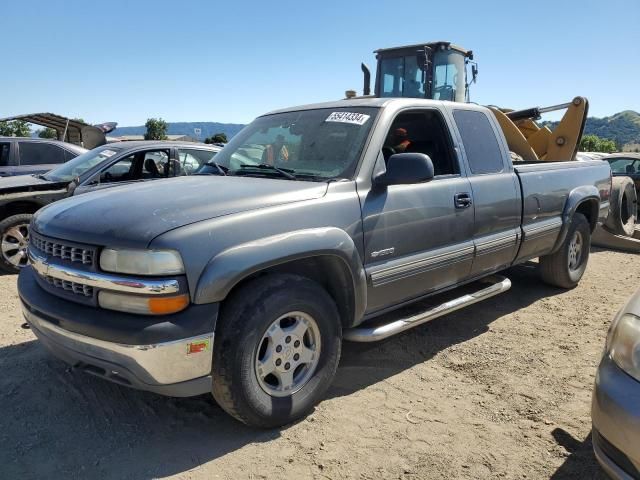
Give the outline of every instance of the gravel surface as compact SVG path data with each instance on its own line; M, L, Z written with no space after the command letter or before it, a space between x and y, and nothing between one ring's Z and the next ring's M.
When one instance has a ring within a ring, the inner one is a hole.
M377 344L346 344L338 375L325 400L304 421L280 430L264 431L249 429L230 418L207 396L182 400L135 391L69 370L63 363L48 355L29 330L23 329L14 276L1 277L0 309L5 313L0 330L0 478L98 478L121 479L182 478L196 479L329 478L387 479L486 478L604 478L590 450L590 399L594 376L611 318L640 282L640 256L594 249L585 278L578 288L567 292L546 286L538 280L533 266L518 267L506 273L513 282L511 291Z

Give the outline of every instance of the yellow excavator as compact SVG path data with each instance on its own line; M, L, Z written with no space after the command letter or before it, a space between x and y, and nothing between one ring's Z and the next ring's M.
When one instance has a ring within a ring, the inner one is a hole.
M375 50L377 62L376 77L373 96L370 88L371 76L369 68L363 63L361 67L364 75L363 96L421 98L465 102L470 101L470 85L476 81L478 73L477 63L473 61L473 52L448 42L439 41ZM588 100L583 97L576 97L571 102L545 107L536 107L516 111L490 106L502 128L515 161L558 161L575 160L588 112ZM563 117L553 130L537 122L541 114L566 109ZM346 91L347 98L356 98L356 91Z
M470 85L476 82L478 71L477 63L473 61L473 52L446 41L439 41L375 50L377 65L374 93L371 94L371 72L365 64L361 65L364 76L363 97L403 97L466 102L470 102ZM489 106L497 119L505 136L514 162L557 161L575 161L588 113L588 100L579 96L569 102L546 107L536 107L518 110ZM605 231L599 229L594 239L600 241L599 245L628 249L629 237L636 236L634 251L640 251L640 229L634 231L637 214L637 198L633 184L627 177L614 177L612 181L609 218L604 226ZM538 122L542 114L565 109L563 117L552 130ZM346 92L347 98L356 98L357 92L350 90Z

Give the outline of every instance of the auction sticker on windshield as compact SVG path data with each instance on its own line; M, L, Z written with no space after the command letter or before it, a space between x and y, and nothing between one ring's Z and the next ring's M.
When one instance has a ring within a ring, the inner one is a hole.
M370 117L370 115L354 112L332 112L325 121L328 122L332 122L345 123L357 125L361 125L365 124Z

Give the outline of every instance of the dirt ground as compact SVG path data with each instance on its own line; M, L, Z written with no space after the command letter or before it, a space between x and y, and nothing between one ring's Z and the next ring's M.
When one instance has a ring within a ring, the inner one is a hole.
M519 267L507 272L514 285L509 292L375 345L346 344L337 378L326 397L310 417L294 425L274 431L255 431L229 418L208 396L189 399L174 399L132 390L68 370L64 364L48 355L28 330L22 329L14 276L0 277L0 310L5 313L0 329L0 478L212 479L313 478L342 479L531 478L577 479L604 478L590 450L590 399L595 372L611 318L640 282L640 256L594 249L586 276L578 288L567 292L540 284L532 266Z

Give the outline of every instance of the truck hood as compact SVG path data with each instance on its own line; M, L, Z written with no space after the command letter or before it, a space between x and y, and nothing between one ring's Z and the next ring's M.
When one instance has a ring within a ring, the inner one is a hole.
M86 244L139 248L144 248L157 236L170 230L200 221L251 210L323 197L327 189L326 183L247 177L194 176L146 182L134 185L111 188L62 200L52 204L39 211L33 221L36 230L44 235Z

